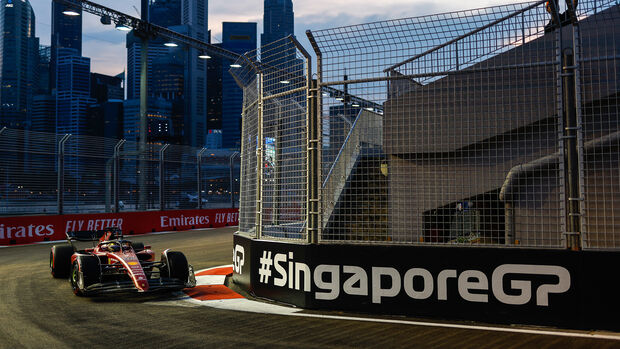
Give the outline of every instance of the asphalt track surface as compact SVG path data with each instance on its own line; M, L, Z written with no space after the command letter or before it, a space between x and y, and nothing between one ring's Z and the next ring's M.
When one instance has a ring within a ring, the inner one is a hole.
M0 248L0 348L272 348L477 348L620 348L620 340L593 338L578 338L566 336L508 332L382 322L250 313L204 307L185 307L156 304L172 295L162 295L155 297L133 297L81 298L73 295L67 280L52 279L49 272L48 263L50 244ZM234 228L132 237L133 241L140 241L151 245L157 255L167 247L184 252L196 270L230 264L232 257L232 235ZM383 317L382 320L398 322L416 320L402 317ZM361 316L336 312L322 312L328 316ZM602 333L613 336L617 334Z

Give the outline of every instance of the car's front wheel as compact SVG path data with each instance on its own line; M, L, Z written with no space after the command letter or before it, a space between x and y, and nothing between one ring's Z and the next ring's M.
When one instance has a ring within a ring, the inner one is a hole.
M162 262L165 264L161 271L162 276L181 280L183 282L187 282L189 275L189 268L187 260L184 254L181 252L170 251L162 255Z
M78 296L86 296L86 289L91 285L98 282L100 274L99 259L94 256L80 256L73 262L70 277L71 286L74 294Z

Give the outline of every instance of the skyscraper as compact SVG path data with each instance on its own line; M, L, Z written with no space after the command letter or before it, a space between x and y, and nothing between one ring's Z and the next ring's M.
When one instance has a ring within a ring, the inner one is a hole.
M173 132L171 119L172 111L172 102L159 98L149 98L147 113L147 142L153 142L160 141L168 143ZM124 139L134 142L139 142L141 137L139 133L140 111L140 101L136 99L131 100L127 100L123 102L124 115L123 119L124 127Z
M50 72L51 50L51 46L43 45L39 45L39 51L37 73L35 89L35 94L50 94Z
M187 66L187 70L188 74L185 80L185 100L186 106L185 113L186 117L185 128L186 138L189 140L187 145L196 146L204 146L206 142L207 98L207 70L205 60L199 58L200 52L193 48L188 49ZM205 41L209 40L208 24L208 0L182 0L182 24L188 27L188 35L201 41Z
M53 96L44 94L34 96L33 101L33 111L31 121L31 130L39 132L50 132L54 133L56 129L55 119L56 117L55 113L56 101Z
M223 73L223 58L215 56L207 61L207 82L208 80L207 95L208 99L207 104L207 144L210 149L215 147L208 145L218 144L221 148L222 124L222 95ZM211 141L208 139L214 137L219 138L219 141ZM217 43L213 46L221 47L221 44Z
M76 50L67 48L62 48L58 50L57 60L56 109L56 132L65 134L70 133L74 135L88 135L89 133L87 118L87 110L90 105L97 101L90 97L90 58L80 56Z
M127 91L127 99L139 99L140 95L141 42L141 39L131 32L126 35L127 61L127 83L126 87ZM150 40L148 44L147 65L147 80L148 78L147 86L148 94L151 95L151 88L152 90L154 76L152 70L153 61L158 58L166 56L170 49L162 44L165 44L160 40Z
M32 99L36 83L35 79L38 62L38 40L35 36L35 15L28 0L1 0L0 7L0 128L4 126L12 128L27 128L32 111Z
M241 118L243 98L243 92L234 80L231 74L226 71L223 75L222 82L222 147L240 149L241 145ZM240 54L256 49L257 43L257 23L223 22L222 44L221 48ZM227 62L223 60L226 67L235 62Z
M154 0L149 7L149 20L150 22L163 27L169 27L174 26L181 25L181 0Z
M50 78L50 89L56 88L56 68L59 48L68 48L76 50L78 56L82 55L82 10L70 9L80 14L77 16L70 16L62 13L69 8L65 5L52 0L52 19L51 42Z
M263 22L264 28L261 37L261 47L287 36L294 34L294 16L292 0L264 0L264 17Z
M96 73L91 73L90 82L90 96L95 99L97 103L101 104L111 99L116 100L120 100L124 99L124 91L122 85L123 78L116 76L112 76Z
M206 141L207 97L207 75L206 62L198 57L200 53L195 48L190 48L185 51L167 48L161 39L149 40L148 53L148 95L152 97L156 96L168 99L174 95L174 115L173 119L175 137L181 135L183 144L194 146L204 146ZM182 34L190 36L202 41L208 40L208 15L207 0L156 0L149 6L149 18L152 23L165 27ZM127 99L134 99L139 98L141 40L130 33L127 37L127 64L128 68L127 91ZM176 79L179 66L175 64L168 69L156 63L166 59L170 55L174 56L173 61L181 59L183 63L183 80ZM168 89L168 97L162 94L164 86L160 81L174 84L167 87L175 89L182 85L182 92L180 96L175 92L170 94ZM182 114L182 122L176 119ZM163 76L156 75L162 72L167 75ZM178 104L181 100L183 105ZM183 110L179 111L182 106Z

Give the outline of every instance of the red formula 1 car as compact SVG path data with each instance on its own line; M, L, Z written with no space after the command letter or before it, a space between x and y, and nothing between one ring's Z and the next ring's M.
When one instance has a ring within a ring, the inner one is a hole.
M163 251L160 261L155 261L154 253L149 246L123 239L122 231L116 228L108 228L104 230L67 232L68 245L53 245L50 254L50 267L52 275L56 278L70 278L71 285L74 293L79 296L128 292L148 292L162 290L178 290L195 286L196 282L192 266L188 264L187 260L183 253L167 250ZM79 250L74 242L89 241L93 242L94 247Z

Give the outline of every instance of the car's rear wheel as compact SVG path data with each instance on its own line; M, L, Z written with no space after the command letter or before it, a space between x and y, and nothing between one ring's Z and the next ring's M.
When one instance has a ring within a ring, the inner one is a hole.
M73 293L79 296L84 296L86 293L86 288L91 285L98 282L100 278L100 272L99 259L95 256L79 256L74 262L72 266L70 280Z
M179 252L170 251L165 254L162 254L162 261L164 265L161 270L161 277L167 277L181 280L183 282L187 282L189 275L189 269L187 260L183 253Z
M73 247L69 245L55 245L51 247L50 256L50 260L49 264L51 273L54 278L66 278L69 276L71 269L71 257L74 252Z

